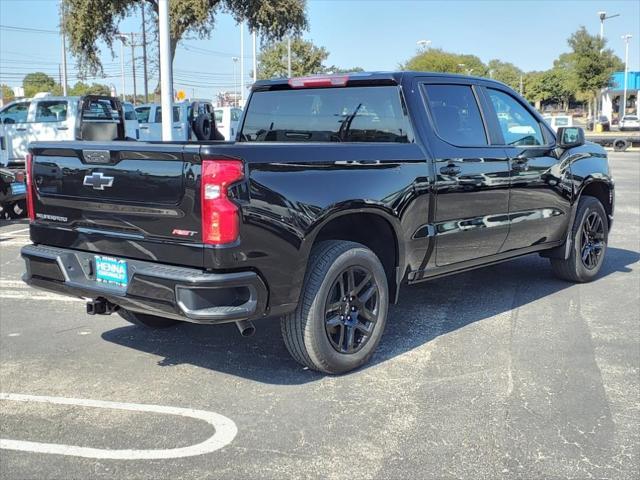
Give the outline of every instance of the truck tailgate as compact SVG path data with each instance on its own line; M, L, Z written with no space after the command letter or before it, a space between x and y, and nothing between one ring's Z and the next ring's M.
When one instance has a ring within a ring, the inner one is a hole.
M51 144L37 143L31 144L35 219L32 223L31 236L34 243L98 252L105 255L201 267L203 258L200 230L200 204L198 186L200 171L199 157L182 144L156 144L137 142L69 142L68 146L61 142Z

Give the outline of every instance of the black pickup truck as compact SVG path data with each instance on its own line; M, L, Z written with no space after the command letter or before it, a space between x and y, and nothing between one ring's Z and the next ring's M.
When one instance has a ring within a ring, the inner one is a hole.
M21 250L27 269L24 280L34 287L87 299L88 314L118 313L128 321L157 329L183 321L207 324L236 322L243 335L254 333L253 320L279 316L286 346L298 363L328 373L342 373L363 365L372 356L386 325L389 302L396 302L401 284L420 282L533 253L549 257L554 274L571 282L592 281L603 264L614 207L614 187L604 149L585 142L581 128L560 128L557 136L520 96L502 83L480 78L412 72L307 77L257 82L253 87L235 142L178 143L98 142L33 143L28 160L28 203L32 244Z

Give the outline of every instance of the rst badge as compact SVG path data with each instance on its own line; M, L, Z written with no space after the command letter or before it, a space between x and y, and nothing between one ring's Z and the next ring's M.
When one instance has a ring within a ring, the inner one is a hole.
M196 236L198 232L196 231L192 231L180 229L173 229L172 231L172 235L180 236L185 237L192 237Z

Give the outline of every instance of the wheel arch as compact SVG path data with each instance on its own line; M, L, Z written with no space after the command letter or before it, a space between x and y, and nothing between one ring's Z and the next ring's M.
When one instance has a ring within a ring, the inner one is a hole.
M401 268L404 257L404 246L401 240L399 220L381 208L359 208L357 209L341 210L332 214L328 214L319 222L315 226L311 234L307 236L304 247L307 258L313 246L322 241L329 240L337 240L352 241L364 245L375 253L381 261L387 275L390 299L394 304L397 298L402 277Z

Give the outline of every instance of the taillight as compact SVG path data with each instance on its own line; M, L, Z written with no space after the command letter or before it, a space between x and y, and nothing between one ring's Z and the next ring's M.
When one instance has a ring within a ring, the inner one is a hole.
M32 172L33 164L33 156L29 153L26 157L26 199L28 216L31 222L35 220L34 197L35 192L33 184L33 170Z
M231 243L237 240L239 235L239 210L236 204L231 201L228 196L228 186L243 178L243 165L241 161L224 159L205 159L202 161L201 190L202 237L203 243L217 245Z

